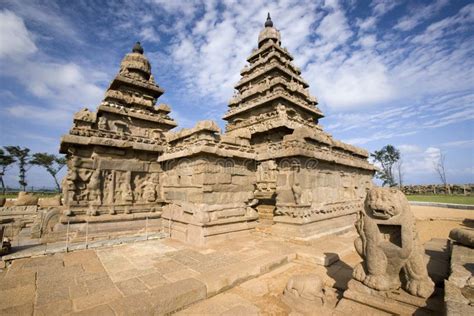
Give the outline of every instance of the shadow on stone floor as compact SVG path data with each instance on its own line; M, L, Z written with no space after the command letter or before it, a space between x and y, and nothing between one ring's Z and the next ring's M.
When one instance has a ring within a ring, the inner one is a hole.
M334 280L333 287L340 291L344 291L347 287L348 282L351 280L352 276L353 267L345 262L341 258L331 265L326 268L327 274L330 278ZM333 256L338 254L325 252L325 256Z

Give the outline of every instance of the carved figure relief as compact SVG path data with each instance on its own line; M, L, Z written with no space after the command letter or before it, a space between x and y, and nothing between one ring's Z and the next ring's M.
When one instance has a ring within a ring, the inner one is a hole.
M131 172L129 171L125 173L122 176L120 184L121 201L124 202L132 202L133 200L133 195L131 185Z
M405 279L404 289L413 295L425 298L429 297L434 291L434 284L427 274L427 264L424 260L424 249L420 246L415 225L415 220L406 198L401 191L387 188L373 188L368 193L365 201L364 210L360 215L355 225L360 237L355 240L355 248L364 261L354 269L353 277L371 288L382 291L398 289L401 285L400 271Z
M100 171L101 170L98 169L94 170L87 185L87 200L91 202L96 202L99 206L101 203L101 176Z
M302 189L299 183L294 183L292 187L292 190L294 198L295 204L301 204Z
M75 192L76 186L75 182L77 178L77 174L75 170L75 168L69 168L67 174L63 179L61 187L62 187L63 198L64 200L64 205L70 205L75 199Z
M265 161L260 164L257 168L257 190L262 191L271 191L275 190L276 186L277 168L276 162L273 160L268 160L270 161Z
M107 123L107 119L105 117L101 116L98 121L98 126L99 130L107 130L108 128Z
M152 202L156 201L157 197L157 186L159 181L158 178L158 174L151 174L143 184L144 189L143 190L143 199L148 202Z
M293 310L299 313L305 314L318 314L314 308L321 308L320 312L326 308L333 309L337 302L337 297L335 289L324 286L324 283L321 277L315 274L308 274L304 275L296 275L291 277L288 281L283 293L282 301L286 304Z
M74 114L74 120L88 122L92 123L95 122L96 118L96 114L95 112L91 112L88 108L83 108L83 109L79 111Z

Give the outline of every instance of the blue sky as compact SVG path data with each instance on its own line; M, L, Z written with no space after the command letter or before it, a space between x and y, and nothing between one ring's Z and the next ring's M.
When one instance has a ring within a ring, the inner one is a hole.
M131 1L0 1L0 145L18 145L30 147L32 151L58 153L59 139L71 126L73 113L84 107L94 109L102 99L107 85L118 71L120 61L137 40L141 41L152 66L156 82L166 90L159 101L170 105L180 128L193 126L197 120L214 119L224 128L222 118L246 58L257 44L257 37L269 11L282 36L282 45L288 48L294 57L326 117L319 122L336 138L373 151L391 143L402 150L405 183L440 183L433 167L441 152L446 156L447 178L450 183L474 183L474 4L470 1L399 1L385 0L363 1L257 1L167 1L163 0ZM53 182L43 170L33 167L28 171L28 184L35 186L52 186ZM6 178L7 185L17 186L16 168L10 168Z

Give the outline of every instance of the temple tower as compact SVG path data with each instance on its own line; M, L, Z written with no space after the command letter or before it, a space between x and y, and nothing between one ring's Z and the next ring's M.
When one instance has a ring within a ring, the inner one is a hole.
M300 69L292 63L293 58L286 48L282 48L280 32L274 27L269 13L263 28L258 37L258 46L247 59L248 63L241 71L242 78L235 86L236 92L229 103L229 108L223 119L227 121L226 131L231 134L241 130L248 130L252 135L252 144L258 147L270 140L281 140L284 135L290 134L297 128L302 126L319 129L317 125L318 120L324 116L317 107L317 99L309 94L307 82L302 78Z
M122 222L127 227L126 221L159 216L162 200L159 188L161 168L157 161L167 145L164 133L178 125L168 115L171 109L165 104L156 105L157 99L165 92L154 81L150 65L139 42L137 42L130 53L123 58L119 72L112 81L96 111L91 111L86 108L74 114L74 124L69 133L61 138L60 152L67 155L68 174L63 181L64 212L60 217L60 222L78 222L91 221L90 215L96 217L93 221L97 224L104 222Z
M273 233L290 237L308 238L352 227L355 212L359 209L366 190L370 186L374 168L367 161L368 153L364 150L333 139L331 135L324 132L318 122L324 116L317 106L317 99L308 92L309 85L301 76L301 70L292 63L293 57L281 44L281 36L269 15L258 37L258 46L247 59L248 63L241 71L242 77L235 86L236 91L229 103L229 108L223 119L227 121L226 135L236 135L249 134L251 147L255 150L257 167L255 197L258 201L259 222L269 224Z

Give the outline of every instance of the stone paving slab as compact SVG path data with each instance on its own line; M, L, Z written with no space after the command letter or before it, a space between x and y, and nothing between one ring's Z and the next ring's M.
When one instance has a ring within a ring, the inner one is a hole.
M109 247L75 251L13 260L11 265L0 274L0 314L13 313L42 315L73 315L77 314L94 315L159 315L181 310L188 306L213 297L220 297L220 293L237 288L241 291L245 290L253 296L262 298L275 289L259 282L247 283L285 267L310 267L306 270L321 269L329 278L347 273L348 266L334 264L327 269L317 264L327 264L327 247L332 247L333 253L338 257L347 251L342 245L352 249L352 235L337 236L331 243L323 241L326 245L298 245L256 234L203 248L190 246L168 239L143 241ZM258 310L250 297L243 297L233 304L223 304L212 307L221 314L255 314ZM278 290L286 281L278 282ZM305 257L301 256L297 253L305 253Z
M62 242L47 244L26 245L18 247L12 246L13 253L11 253L2 257L2 261L8 261L36 256L47 255L58 253L107 247L123 244L139 242L150 240L166 238L168 234L162 233L151 233L147 235L131 236L125 236L111 239L91 241L86 244L85 242L73 243L66 245L66 242ZM14 241L12 245L15 245Z

